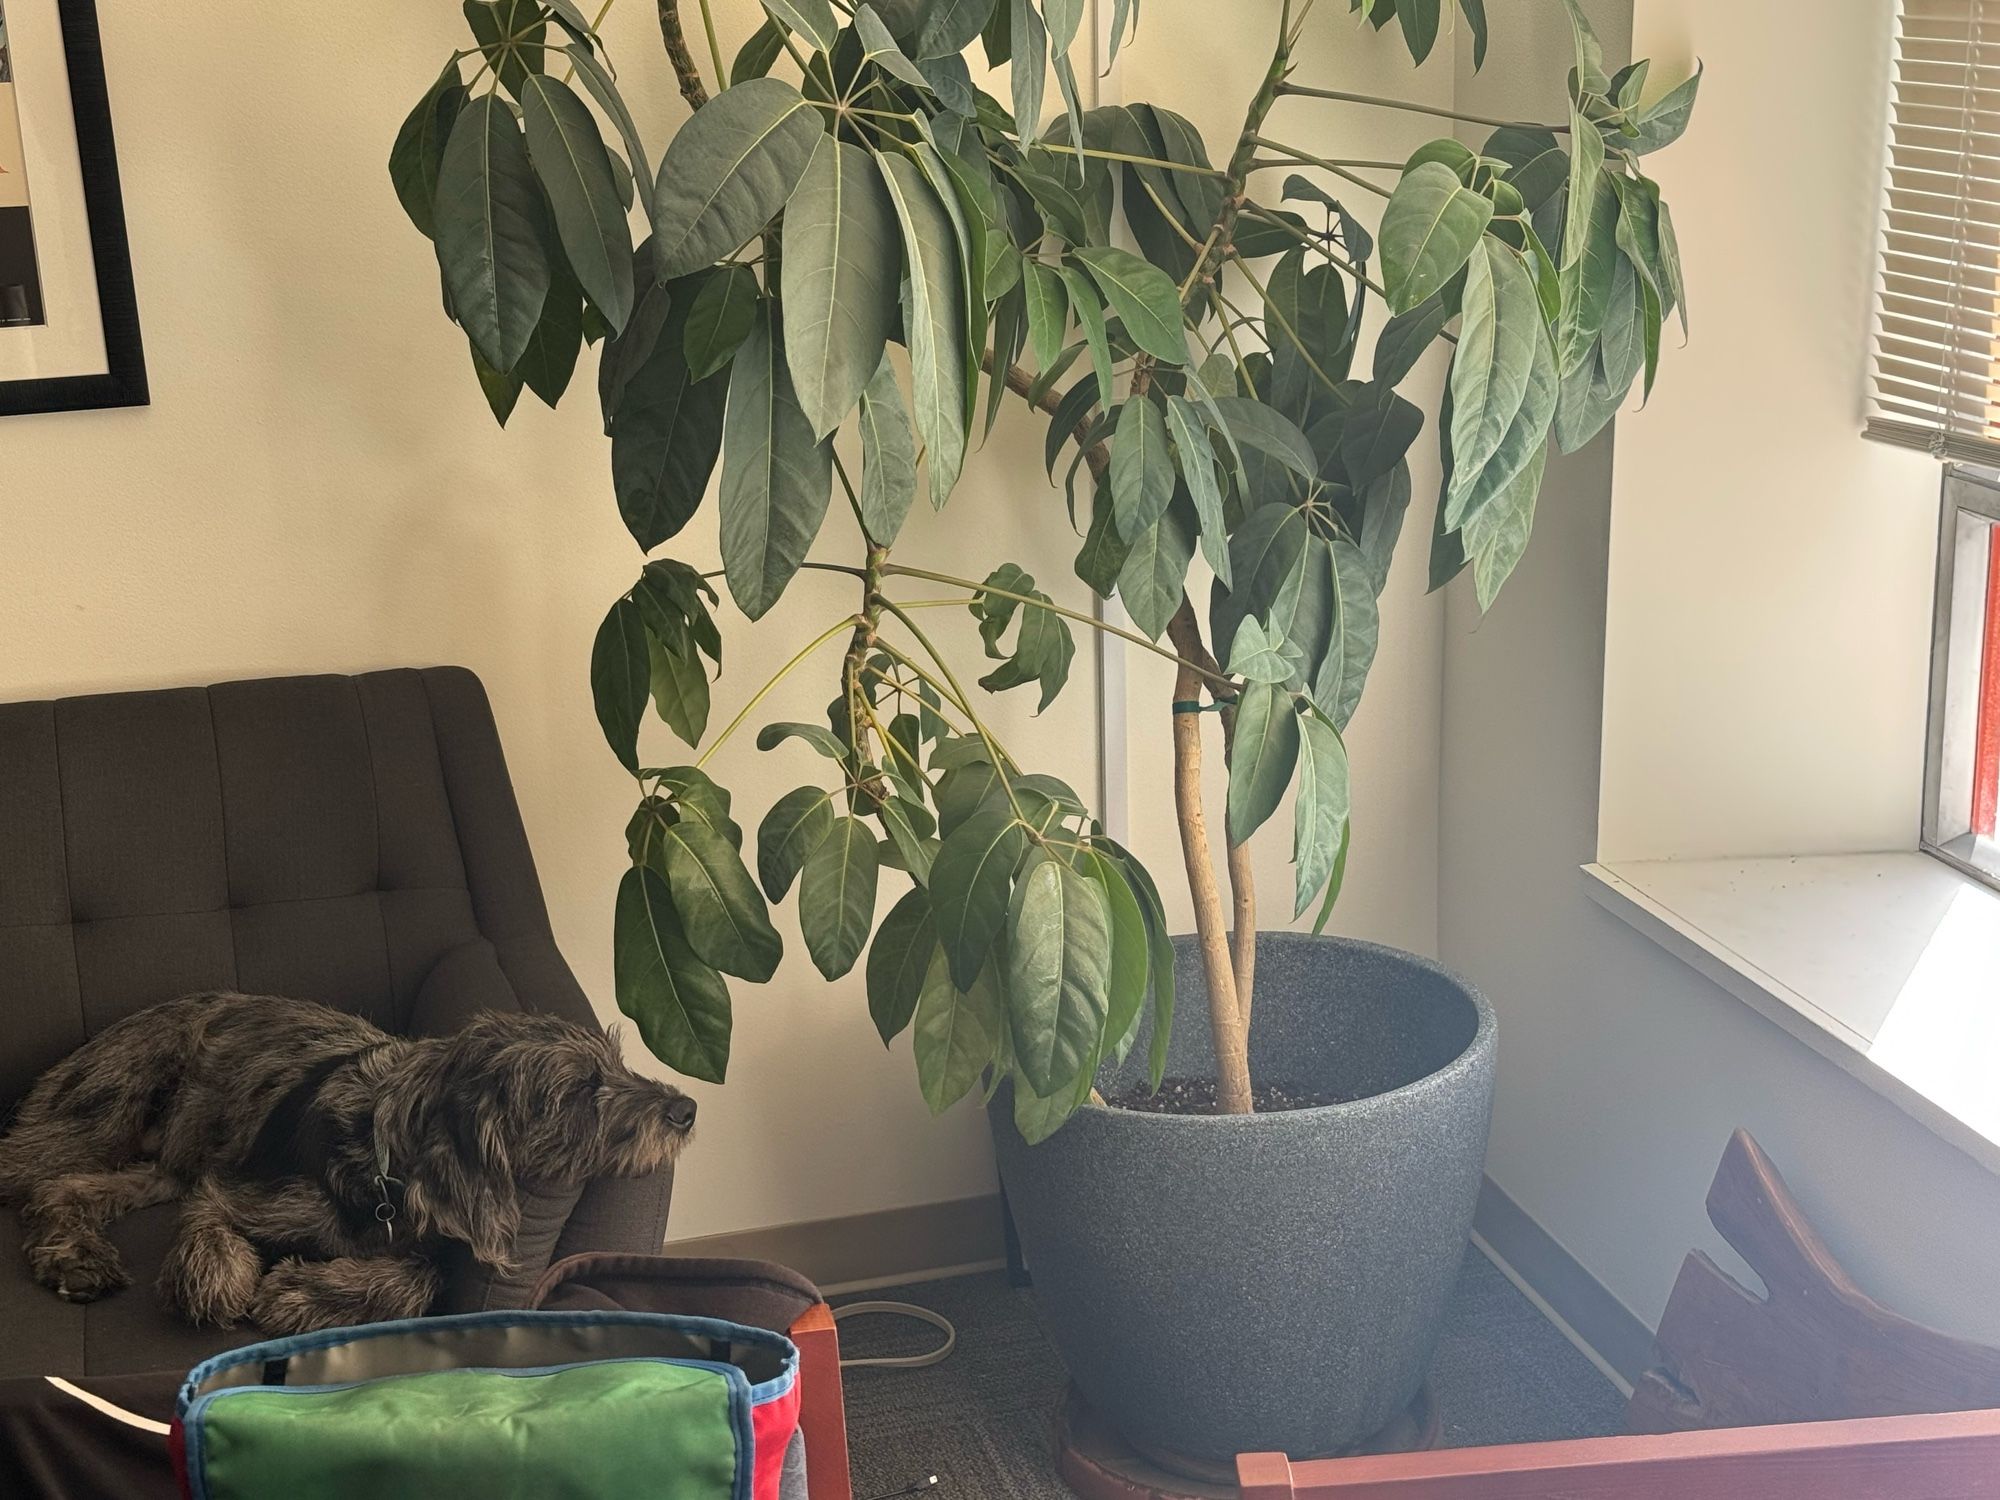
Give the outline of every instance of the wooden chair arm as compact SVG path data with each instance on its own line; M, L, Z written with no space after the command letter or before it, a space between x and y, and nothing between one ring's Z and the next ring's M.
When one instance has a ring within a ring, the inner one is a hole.
M853 1500L838 1335L831 1308L822 1301L807 1310L791 1327L788 1334L800 1351L800 1423L805 1442L810 1500Z

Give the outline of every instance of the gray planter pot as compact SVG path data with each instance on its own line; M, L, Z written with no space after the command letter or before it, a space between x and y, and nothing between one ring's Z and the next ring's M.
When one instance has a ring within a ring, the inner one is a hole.
M1275 932L1259 937L1252 1076L1356 1098L1316 1109L1240 1117L1151 1115L1088 1105L1049 1141L1031 1149L1015 1130L1005 1089L989 1109L1000 1169L1045 1320L1079 1390L1137 1445L1225 1463L1241 1451L1282 1451L1299 1458L1336 1452L1379 1431L1413 1399L1429 1366L1471 1227L1489 1127L1496 1039L1493 1011L1476 991L1435 964L1399 951L1354 941ZM1204 985L1192 939L1177 939L1178 1002L1168 1073L1212 1077ZM1144 1037L1121 1068L1109 1064L1099 1086L1107 1092L1144 1075Z

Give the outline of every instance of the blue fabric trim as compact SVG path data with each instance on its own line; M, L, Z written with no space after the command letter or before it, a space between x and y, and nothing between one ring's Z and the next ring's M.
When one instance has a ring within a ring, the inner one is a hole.
M492 1326L638 1326L691 1334L732 1343L761 1345L779 1352L785 1359L785 1373L754 1388L753 1397L760 1402L787 1392L795 1382L799 1356L795 1345L783 1334L711 1318L624 1311L543 1311L495 1310L390 1321L288 1336L238 1348L207 1359L191 1369L176 1398L176 1413L184 1419L197 1386L221 1371L353 1343L419 1331Z
M790 1389L792 1378L765 1382L753 1388L741 1368L727 1362L650 1356L637 1356L534 1367L468 1366L439 1371L420 1371L368 1380L297 1386L239 1385L205 1393L181 1409L187 1470L192 1500L213 1500L206 1482L204 1439L208 1410L225 1396L250 1394L308 1395L353 1389L365 1385L443 1373L471 1373L523 1378L550 1375L598 1364L659 1364L708 1370L720 1376L724 1382L730 1424L736 1439L732 1500L752 1500L755 1461L754 1408L768 1398L757 1396L758 1391ZM737 1326L704 1319L683 1319L728 1329ZM294 1343L320 1335L302 1335L272 1343ZM555 1314L566 1318L606 1316L601 1314ZM493 1314L469 1314L462 1317L492 1320ZM230 1357L220 1355L204 1364L220 1364ZM650 1319L672 1315L635 1314L629 1316ZM768 1330L746 1330L767 1335Z

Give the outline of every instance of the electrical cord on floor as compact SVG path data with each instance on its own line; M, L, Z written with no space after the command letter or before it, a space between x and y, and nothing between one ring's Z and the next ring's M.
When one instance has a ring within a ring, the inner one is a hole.
M941 1331L944 1336L942 1345L917 1355L844 1358L839 1362L843 1368L917 1369L940 1363L952 1353L957 1339L956 1330L949 1320L933 1310L907 1303L891 1301L865 1301L841 1305L834 1309L833 1316L836 1323L852 1317L868 1315L884 1315L908 1317L925 1323Z

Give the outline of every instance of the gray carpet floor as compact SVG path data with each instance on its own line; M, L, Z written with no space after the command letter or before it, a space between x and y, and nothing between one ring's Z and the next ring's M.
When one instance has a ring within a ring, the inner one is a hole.
M936 1500L1075 1500L1054 1472L1050 1424L1067 1384L1061 1363L1039 1324L1030 1292L1012 1289L1001 1272L875 1291L835 1301L900 1300L935 1309L953 1322L959 1333L958 1349L940 1365L909 1371L850 1368L845 1379L855 1496L869 1500L937 1473ZM1625 1402L1619 1392L1476 1250L1469 1251L1431 1375L1448 1447L1602 1435L1618 1431ZM853 1356L909 1354L934 1345L937 1333L911 1320L861 1316L841 1323L843 1354Z

